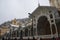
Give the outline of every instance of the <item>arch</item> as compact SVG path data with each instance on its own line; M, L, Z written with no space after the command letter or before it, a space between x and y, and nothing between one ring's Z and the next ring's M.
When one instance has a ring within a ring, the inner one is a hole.
M40 16L38 20L36 21L38 22L37 25L37 34L40 35L47 35L51 34L50 28L50 24L46 16Z

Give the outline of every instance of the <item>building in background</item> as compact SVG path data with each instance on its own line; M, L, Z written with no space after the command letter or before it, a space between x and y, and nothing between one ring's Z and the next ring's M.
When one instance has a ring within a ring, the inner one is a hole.
M4 27L0 28L0 36L2 36L8 33L9 33L10 30L11 29L6 26L2 26Z
M60 12L60 0L49 0L51 6L54 7L56 7Z

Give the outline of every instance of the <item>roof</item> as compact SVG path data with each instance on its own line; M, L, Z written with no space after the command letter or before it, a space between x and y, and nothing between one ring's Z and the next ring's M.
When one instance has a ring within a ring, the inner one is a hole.
M49 6L39 6L32 12L32 16L33 15L39 14L38 13L41 9L43 12L44 8L50 10L55 10L56 9L57 11L57 8Z

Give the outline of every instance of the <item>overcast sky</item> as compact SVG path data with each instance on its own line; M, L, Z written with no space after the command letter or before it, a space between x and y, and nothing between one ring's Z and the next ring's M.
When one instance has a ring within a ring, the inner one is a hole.
M0 0L0 24L6 21L11 20L15 18L19 19L28 17L28 13L32 13L34 10L34 9L38 7L38 0ZM40 5L43 6L49 6L49 1L47 0L39 0Z

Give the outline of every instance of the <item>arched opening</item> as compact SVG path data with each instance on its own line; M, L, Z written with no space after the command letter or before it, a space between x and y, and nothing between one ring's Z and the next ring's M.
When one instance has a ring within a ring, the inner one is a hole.
M60 18L58 21L57 19L55 20L56 22L58 34L59 38L60 36Z
M50 24L46 16L43 16L39 17L37 25L37 31L38 35L47 35L51 34L50 28Z

